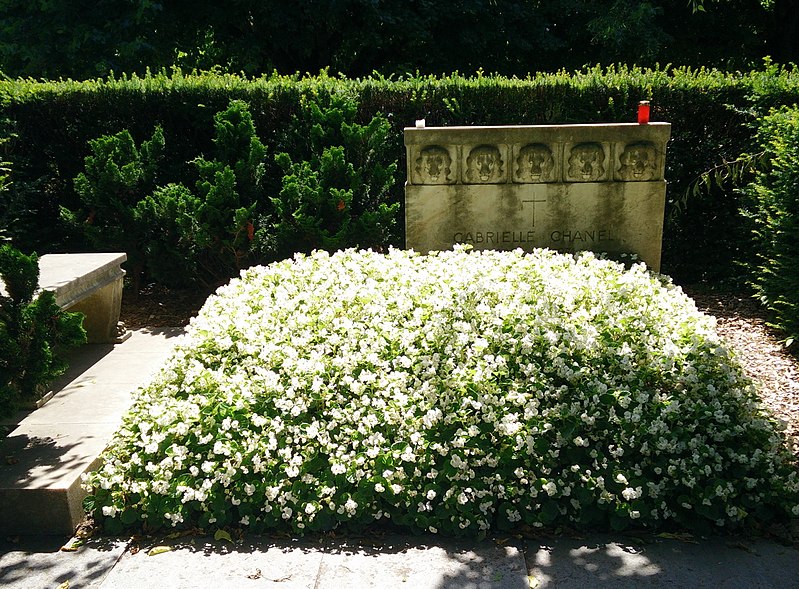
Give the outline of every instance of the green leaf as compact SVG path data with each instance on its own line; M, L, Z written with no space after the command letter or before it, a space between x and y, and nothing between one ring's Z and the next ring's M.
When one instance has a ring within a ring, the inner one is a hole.
M133 509L125 509L119 516L120 520L124 525L128 526L134 523L139 520L139 515L137 511Z
M545 524L552 524L560 515L559 505L552 499L547 499L542 505L540 512L540 521Z
M214 535L214 539L218 541L222 540L227 541L232 543L233 541L232 537L226 530L218 529Z
M108 517L104 520L103 524L105 532L111 535L116 535L121 533L124 528L123 524L119 518Z

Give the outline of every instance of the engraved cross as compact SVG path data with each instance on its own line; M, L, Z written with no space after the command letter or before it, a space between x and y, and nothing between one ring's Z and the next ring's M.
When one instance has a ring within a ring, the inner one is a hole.
M535 203L547 202L546 201L545 197L544 199L537 200L539 199L535 199L521 200L522 204L527 203L533 203L532 212L532 225L534 228L535 224L535 210L536 208Z

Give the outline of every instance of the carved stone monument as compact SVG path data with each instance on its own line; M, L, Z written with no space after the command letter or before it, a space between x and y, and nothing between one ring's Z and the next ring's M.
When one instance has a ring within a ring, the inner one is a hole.
M616 254L635 254L656 272L660 266L666 183L664 179L665 153L671 126L667 123L643 124L598 124L537 126L406 128L404 133L408 162L408 179L406 185L406 247L422 252L449 249L456 243L470 243L476 249L531 250L539 246L567 252L586 250Z

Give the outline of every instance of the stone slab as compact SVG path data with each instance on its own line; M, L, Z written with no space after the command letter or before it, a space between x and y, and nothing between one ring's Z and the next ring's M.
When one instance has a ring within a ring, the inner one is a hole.
M406 243L422 253L450 249L455 243L470 243L476 250L488 249L511 250L519 248L529 252L534 248L547 248L567 252L586 250L616 254L633 252L654 269L659 269L660 265L666 185L664 181L628 183L557 183L521 185L505 184L496 186L474 185L437 186L410 185L406 187Z
M0 586L6 589L34 589L43 588L54 589L63 583L68 582L71 589L94 589L100 587L104 579L127 548L129 542L113 539L93 539L73 552L59 551L66 540L63 536L46 537L21 537L12 542L6 540L0 543Z
M520 249L548 248L566 252L589 250L614 255L633 254L659 272L666 192L665 157L671 126L667 123L644 124L543 125L539 126L406 128L404 133L408 168L405 196L406 247L423 253L449 249L457 243L469 243L476 249Z
M127 258L126 253L70 253L68 254L45 254L38 259L39 271L39 289L53 292L56 302L62 309L72 312L79 312L84 314L83 326L86 331L88 343L121 343L127 337L119 327L124 271L120 266ZM4 285L0 279L0 294L5 294Z
M124 273L119 266L128 259L125 253L70 253L68 254L47 254L39 257L40 279L40 289L54 292L58 304L63 308L71 307L78 300L85 297L92 292L122 277Z
M126 553L102 585L102 589L223 587L232 589L271 586L287 589L312 588L339 589L361 588L400 589L430 589L448 587L463 589L529 589L523 553L515 546L500 546L490 542L456 542L427 538L421 539L394 537L377 542L331 541L318 545L307 542L249 540L237 545L205 539L196 539L193 544L175 544L172 550L149 557L147 546L135 554Z
M179 542L160 541L157 546L171 546L170 551L153 555L149 554L154 544L143 545L136 554L126 552L102 584L102 589L157 589L202 588L248 589L259 586L286 589L314 588L323 555L309 546L286 543L279 544L252 542L232 546L228 543L199 538L188 542Z
M652 538L641 540L596 536L587 541L583 539L555 538L545 541L528 541L526 555L530 578L530 587L537 589L575 589L596 588L631 589L645 587L653 589L664 588L753 589L799 589L799 550L761 539L716 537L689 542L667 539Z
M714 537L693 543L649 537L635 539L596 534L583 538L554 537L544 540L528 540L517 545L487 541L450 540L424 535L379 538L325 538L319 541L248 537L234 544L205 537L150 538L137 545L111 538L93 538L74 552L58 552L59 547L67 542L67 537L15 538L13 542L0 540L0 586L12 589L55 587L68 580L70 588L139 589L168 587L174 589L278 587L292 589L384 588L423 589L481 589L624 588L793 589L799 586L799 550L759 538ZM155 546L168 546L170 550L150 556L148 551Z
M81 348L93 362L82 362L73 354L73 358L82 372L70 371L71 381L61 384L53 398L42 408L24 415L16 427L0 445L0 453L5 462L0 472L0 531L15 534L70 534L83 517L81 503L86 494L80 486L82 474L96 465L100 454L107 446L132 401L134 391L140 386L147 384L178 340L179 329L154 332L135 331L128 341L116 346L85 346Z
M474 144L475 128L499 144L525 144L533 141L548 144L560 142L567 143L615 141L624 142L633 130L638 141L666 142L670 133L670 123L660 122L653 122L643 125L632 123L594 123L559 125L510 125L476 126L420 127L405 127L405 145L450 144Z

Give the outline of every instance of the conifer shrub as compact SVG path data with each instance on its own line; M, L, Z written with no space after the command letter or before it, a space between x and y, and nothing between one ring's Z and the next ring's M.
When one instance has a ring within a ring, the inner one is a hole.
M772 315L774 326L783 331L789 346L799 337L799 107L777 109L759 121L757 138L763 153L761 158L762 166L756 173L755 180L744 189L743 214L749 221L754 243L754 259L750 260L748 276L756 294Z
M322 112L331 107L330 97L345 97L358 106L350 124L368 125L378 115L390 123L383 147L391 159L380 165L398 164L385 205L400 203L405 172L401 129L422 117L431 125L490 125L634 122L636 104L644 98L653 101L652 120L673 123L667 158L667 216L664 234L663 271L683 281L718 280L738 277L732 262L753 246L739 212L741 201L735 185L714 186L698 195L692 189L705 172L754 150L751 123L774 107L799 101L798 69L766 62L763 67L747 72L726 72L706 68L664 67L650 69L623 66L593 67L573 72L536 73L520 79L478 73L471 75L383 77L379 75L354 80L322 74L313 76L265 76L254 79L215 73L185 74L178 70L103 80L42 82L30 80L0 80L0 117L15 134L2 157L12 163L16 174L11 190L0 198L0 221L17 244L29 250L51 251L55 248L86 251L78 232L58 214L61 206L76 212L83 206L71 180L85 170L89 141L127 129L137 142L146 140L160 124L167 142L160 164L159 186L181 184L193 192L198 170L188 163L199 156L214 159L214 115L226 109L234 99L246 102L268 155L263 180L267 199L280 197L284 175L306 179L295 186L303 196L299 208L330 216L308 229L335 234L342 222L337 207L315 205L311 171L278 166L273 157L286 152L295 167L308 161L312 171L322 151L308 154L312 139L307 111L314 102ZM402 243L401 224L395 224L387 245ZM297 203L286 203L282 214L288 225ZM279 242L266 240L256 250L281 248ZM359 158L346 154L358 174ZM306 240L318 247L318 238ZM287 199L295 197L287 187ZM344 146L337 141L328 148Z
M67 365L62 355L65 349L86 342L86 335L82 326L83 314L60 311L52 292L46 291L36 294L39 276L38 259L35 254L27 255L9 245L0 245L0 277L5 287L6 294L0 295L0 414L10 414L21 402L36 400L44 392L43 387L66 370Z
M309 253L317 248L331 251L351 247L367 247L384 248L399 241L396 230L400 205L389 192L395 183L397 168L397 153L392 153L391 126L386 118L378 114L365 124L358 123L358 103L345 95L319 93L315 96L301 99L300 110L293 118L284 143L289 149L275 155L275 161L280 170L281 180L278 194L271 197L272 213L266 215L264 237L274 244L274 258L290 257L296 252Z
M61 217L78 230L82 230L94 251L125 251L128 256L127 266L131 271L134 283L138 286L144 266L144 230L140 224L136 223L134 210L141 198L155 187L159 161L162 157L165 146L163 130L156 126L150 139L144 141L138 147L128 130L122 130L112 135L105 135L90 141L91 154L85 157L85 169L74 178L75 189L81 200L82 207L77 213L61 206Z
M363 125L357 121L357 104L351 97L325 94L301 102L301 108L277 145L283 150L271 157L258 135L248 103L235 100L213 117L214 135L210 157L200 155L188 161L196 179L193 188L179 181L156 185L155 179L179 178L182 174L161 167L155 159L167 149L161 126L138 148L127 130L90 141L94 153L85 159L86 168L74 181L82 200L82 213L64 211L74 226L82 216L87 216L86 230L95 248L127 251L137 279L144 272L148 278L172 287L198 285L215 288L250 265L320 248L331 250L355 246L383 248L397 241L396 231L399 203L390 201L398 163L389 145L390 124L379 114Z
M248 105L241 101L232 101L227 108L214 116L213 157L199 156L190 161L197 175L194 191L180 183L173 183L158 187L152 194L144 195L133 209L133 215L144 237L143 246L146 252L147 268L152 279L171 286L184 286L197 283L207 286L223 283L242 268L252 264L251 249L254 233L253 221L260 201L264 200L262 184L266 157L266 148L257 136Z

